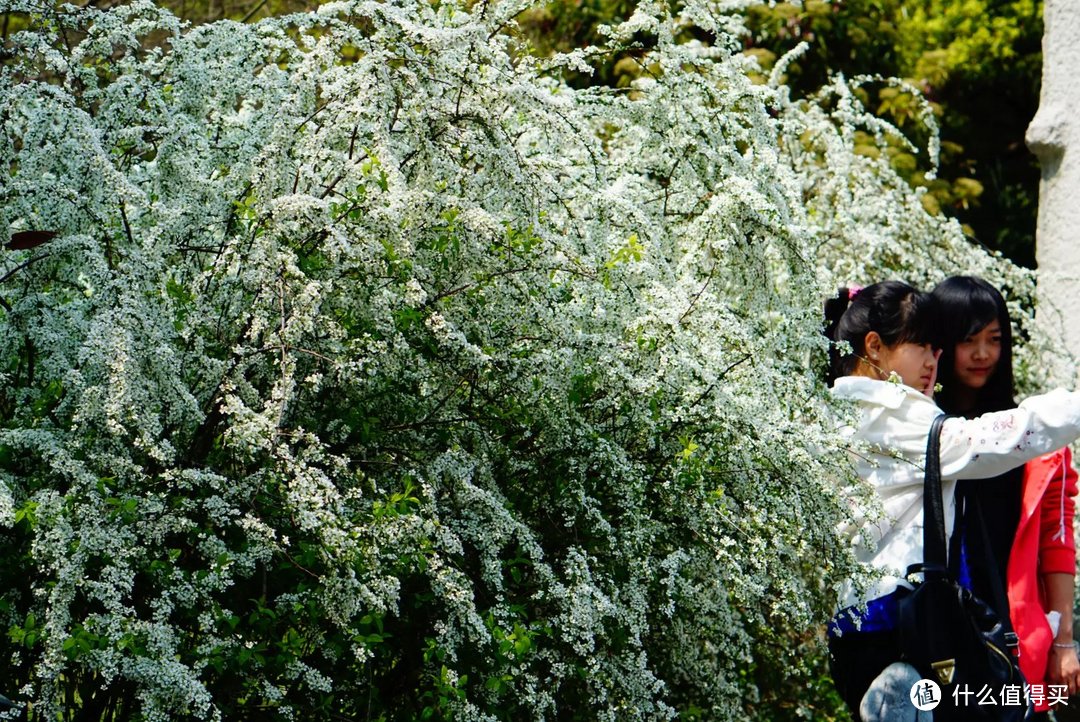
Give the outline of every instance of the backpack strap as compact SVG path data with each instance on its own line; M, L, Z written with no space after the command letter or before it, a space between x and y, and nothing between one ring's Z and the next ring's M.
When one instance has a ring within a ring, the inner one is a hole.
M923 538L924 548L921 572L926 576L948 577L947 563L944 508L941 485L940 446L940 436L943 424L951 416L943 414L935 418L931 426L928 437L925 466L924 497L924 529Z

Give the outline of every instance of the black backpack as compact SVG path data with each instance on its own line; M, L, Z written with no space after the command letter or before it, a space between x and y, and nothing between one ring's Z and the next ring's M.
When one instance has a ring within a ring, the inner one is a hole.
M934 720L982 720L1000 722L1023 722L1030 714L1024 679L1018 664L1018 639L1007 618L1001 619L990 606L955 581L947 566L939 451L941 427L947 416L943 415L933 421L927 445L924 497L924 562L908 569L908 576L922 576L913 589L902 596L899 602L899 642L903 660L916 668L924 678L935 682L940 688L940 704L934 710ZM999 579L992 574L994 590L1000 601L998 608L1007 609Z

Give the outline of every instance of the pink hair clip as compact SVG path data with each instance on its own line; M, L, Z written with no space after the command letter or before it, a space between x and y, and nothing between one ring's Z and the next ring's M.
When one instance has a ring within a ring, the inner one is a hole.
M864 287L855 285L848 288L848 298L849 302L853 300L858 294L858 293L862 291Z

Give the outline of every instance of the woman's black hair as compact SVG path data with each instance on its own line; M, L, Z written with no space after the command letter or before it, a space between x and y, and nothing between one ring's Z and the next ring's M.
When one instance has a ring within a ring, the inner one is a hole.
M939 406L948 413L962 413L970 417L986 413L1015 407L1012 353L1012 336L1010 319L1004 298L996 288L981 278L968 276L953 276L938 284L931 294L939 301L941 313L941 336L943 352L939 362L938 381L943 389L934 397ZM955 373L955 352L957 344L980 331L996 318L999 322L1001 330L1001 354L996 369L983 388L979 390L975 407L970 409L959 409L957 402L958 383Z
M936 299L900 281L885 281L859 289L840 288L836 297L828 300L825 305L826 328L824 333L834 342L830 347L830 361L827 381L830 385L838 377L853 374L860 359L866 356L865 338L872 331L877 332L886 346L907 342L920 344L929 343L939 348L937 328L939 317ZM851 350L844 353L837 342L846 342Z

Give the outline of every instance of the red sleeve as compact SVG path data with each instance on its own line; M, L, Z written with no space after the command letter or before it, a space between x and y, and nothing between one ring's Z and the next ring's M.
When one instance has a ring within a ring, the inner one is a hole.
M1053 573L1076 574L1076 554L1074 532L1075 497L1078 490L1078 476L1072 465L1070 451L1066 448L1056 454L1055 463L1047 464L1047 471L1051 476L1041 501L1040 528L1039 569L1040 574Z

